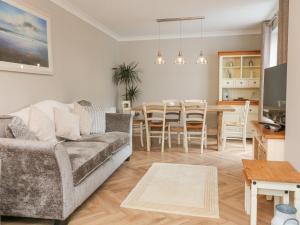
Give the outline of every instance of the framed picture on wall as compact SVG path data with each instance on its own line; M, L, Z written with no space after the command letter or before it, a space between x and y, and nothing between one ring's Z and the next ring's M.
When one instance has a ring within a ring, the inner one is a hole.
M53 69L52 48L51 50L50 20L47 16L43 15L36 10L25 4L21 1L5 0L0 0L0 70L22 72L26 73L47 74L52 74Z

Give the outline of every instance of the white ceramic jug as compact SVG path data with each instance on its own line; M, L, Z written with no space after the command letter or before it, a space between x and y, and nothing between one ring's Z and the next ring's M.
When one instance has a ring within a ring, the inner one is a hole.
M299 225L299 221L296 219L296 215L297 209L289 205L285 204L278 204L280 205L276 205L276 212L271 224L272 225Z

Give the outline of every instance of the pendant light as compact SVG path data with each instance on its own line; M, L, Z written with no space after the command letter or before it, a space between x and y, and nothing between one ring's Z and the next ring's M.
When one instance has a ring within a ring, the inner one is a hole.
M204 56L203 51L203 23L204 19L205 18L201 19L201 48L199 56L197 59L196 63L199 64L203 64L203 65L208 63L207 57Z
M161 53L160 46L160 21L158 24L158 50L157 57L155 63L156 64L160 65L165 64L165 59L164 61L163 57Z
M180 47L178 55L175 60L175 64L180 65L186 64L185 63L185 62L182 52L182 22L181 19L179 24L180 26Z

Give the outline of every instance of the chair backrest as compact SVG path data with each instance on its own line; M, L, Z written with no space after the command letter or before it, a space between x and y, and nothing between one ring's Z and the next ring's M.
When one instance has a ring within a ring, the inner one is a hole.
M207 108L207 104L206 100L185 100L187 101L182 101L182 107L184 123L191 122L200 122L205 123L206 121Z
M149 103L143 103L143 110L146 124L147 126L148 122L165 122L166 110L166 104L162 102L153 102Z
M167 108L166 115L166 120L169 122L179 122L181 117L181 110L179 109L173 109L173 107L180 108L181 106L181 102L179 100L171 99L169 100L163 100L163 103L165 103Z
M122 109L123 113L131 113L131 102L129 101L122 101Z
M241 121L240 121L245 127L248 121L248 117L250 105L250 101L246 101L243 109L241 117Z

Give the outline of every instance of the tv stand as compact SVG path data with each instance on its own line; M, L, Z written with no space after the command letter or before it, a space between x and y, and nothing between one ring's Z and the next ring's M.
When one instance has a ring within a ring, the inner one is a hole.
M284 130L278 131L275 132L274 130L265 128L265 125L270 126L270 124L269 124L261 123L257 121L253 121L251 122L253 134L253 159L259 160L280 161L284 161L285 159L285 132Z

